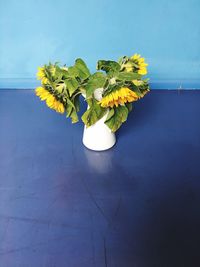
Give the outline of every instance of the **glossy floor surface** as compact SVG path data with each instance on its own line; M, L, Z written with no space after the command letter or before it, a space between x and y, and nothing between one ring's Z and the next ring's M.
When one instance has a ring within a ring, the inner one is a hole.
M81 141L83 128L82 122L73 126L65 117L53 112L37 99L32 90L0 90L0 267L194 267L200 266L199 246L200 242L200 91L153 91L137 103L126 124L121 128L117 135L118 141L114 148L105 152L93 152L84 148Z

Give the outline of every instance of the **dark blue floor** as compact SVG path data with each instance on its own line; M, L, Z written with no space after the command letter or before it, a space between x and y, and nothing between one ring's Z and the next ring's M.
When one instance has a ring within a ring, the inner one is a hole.
M36 98L31 90L0 90L0 267L194 267L200 267L200 91L153 91L137 104L128 121L118 132L118 142L114 148L105 152L92 152L83 147L82 140L83 123L73 125L62 116L48 109Z

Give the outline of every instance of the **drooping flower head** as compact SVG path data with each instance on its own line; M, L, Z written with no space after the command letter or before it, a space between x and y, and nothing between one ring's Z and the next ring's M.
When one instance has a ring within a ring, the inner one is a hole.
M63 103L62 104L59 100L58 101L54 95L53 95L48 91L44 88L42 87L37 87L35 91L36 95L43 101L46 101L47 106L52 109L53 109L57 112L62 114L63 112L64 114L65 109Z
M49 77L51 77L51 80L55 75L56 70L55 65L51 64L49 66L45 66L47 65L40 67L38 67L37 78L37 79L42 81L40 82L44 85L46 85L50 83Z
M37 77L39 81L40 80L43 79L45 76L45 71L44 67L38 67Z
M133 72L137 73L141 75L146 75L147 73L147 68L145 68L149 65L146 63L144 58L142 58L140 54L135 54L129 58L126 57L124 60L126 61L122 63L122 70L124 70L128 72Z
M147 68L146 68L148 65L149 64L145 63L145 59L143 58L138 54L134 54L131 58L131 60L138 66L135 68L138 68L138 74L145 75L147 74Z
M43 85L44 83L44 85L49 83L49 81L46 75L45 71L45 67L39 67L38 70L37 75L37 79L42 81L41 82Z
M100 102L99 102L101 106L105 108L109 107L113 108L114 106L118 107L119 105L123 105L128 102L130 102L137 101L139 97L138 96L137 94L130 89L126 87L123 87L115 91L110 93L102 98Z

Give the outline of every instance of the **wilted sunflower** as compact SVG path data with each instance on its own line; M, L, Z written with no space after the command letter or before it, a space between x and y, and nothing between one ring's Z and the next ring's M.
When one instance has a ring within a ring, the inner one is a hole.
M37 79L42 81L40 82L43 84L48 84L49 82L48 78L46 77L45 68L43 67L39 67L38 70L37 75Z
M128 72L135 72L141 75L146 75L147 73L147 68L145 68L149 65L146 63L145 64L145 59L143 58L138 54L134 54L133 56L127 59L125 63L122 64L122 69L123 69Z
M39 81L40 80L43 79L45 76L45 71L44 67L38 67L37 77Z
M55 98L55 96L53 95L48 91L44 88L42 87L37 87L35 91L37 96L41 98L40 99L43 101L46 101L47 106L52 109L54 109L56 112L60 113L64 113L65 109L63 104Z
M137 65L138 69L138 74L145 75L147 74L147 68L145 68L149 65L146 63L145 64L145 59L143 58L138 54L134 54L131 58L132 61Z
M137 101L139 97L138 96L137 94L128 88L127 87L123 87L118 90L114 91L102 98L103 99L99 102L101 106L107 108L107 107L111 107L112 108L114 106L118 107L118 105L123 105L127 102L130 102Z

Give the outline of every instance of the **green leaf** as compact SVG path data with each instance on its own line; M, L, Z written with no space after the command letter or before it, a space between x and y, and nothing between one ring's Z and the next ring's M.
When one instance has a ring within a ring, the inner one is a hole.
M135 79L140 79L141 77L141 75L136 73L128 72L119 72L116 78L116 79L124 81L131 81Z
M125 104L128 109L129 112L131 112L133 108L133 104L131 103L126 102L128 103Z
M130 86L133 91L140 97L144 96L143 95L141 88L142 87L137 87L136 85L132 84Z
M74 104L77 112L79 112L80 108L80 103L79 98L80 94L79 94L75 96L74 100Z
M59 66L55 66L55 75L54 79L55 79L58 84L62 79L63 74L61 68ZM52 76L51 72L49 71L48 70L49 76L48 78Z
M119 107L115 108L115 112L113 116L108 120L105 123L111 130L113 132L117 131L119 129L122 124L122 123L126 121L128 116L128 108L125 106L117 106Z
M67 108L67 117L70 117L72 119L72 123L74 123L78 122L78 117L76 108L73 102L68 98L67 99L67 105L68 103Z
M74 67L76 68L78 72L78 76L82 79L84 80L88 78L90 76L90 72L87 66L83 60L79 58L77 59L76 59Z
M106 109L102 108L95 99L92 99L88 101L89 103L89 109L81 116L82 120L87 127L91 126L92 125L99 120L105 115L106 111Z
M62 71L63 79L69 78L70 76L68 70L64 70L64 68Z
M113 74L118 73L120 69L120 65L117 62L113 61L99 60L97 64L97 70L102 70L106 72L106 73Z
M112 118L115 113L115 111L113 107L112 110L111 108L108 114L105 122L108 122L106 121L110 120L111 116Z
M77 123L79 121L78 116L76 110L73 109L71 114L70 115L72 122L73 123Z
M72 108L76 110L75 106L72 101L68 98L67 99L67 104L71 106L72 106Z
M125 63L129 60L129 57L125 56L121 57L120 57L118 61L119 64L121 65Z
M70 77L74 78L79 76L79 73L76 67L72 66L68 68L68 72Z
M70 98L74 92L75 92L79 85L78 81L74 78L68 78L68 79L64 81L67 88L69 92Z
M66 117L70 117L71 113L72 113L73 107L71 105L67 105L66 109L66 113L67 113Z
M102 88L104 85L106 81L106 77L103 73L99 72L97 72L90 76L90 77L85 88L86 90L86 98L88 98L94 93L95 89L100 88Z

